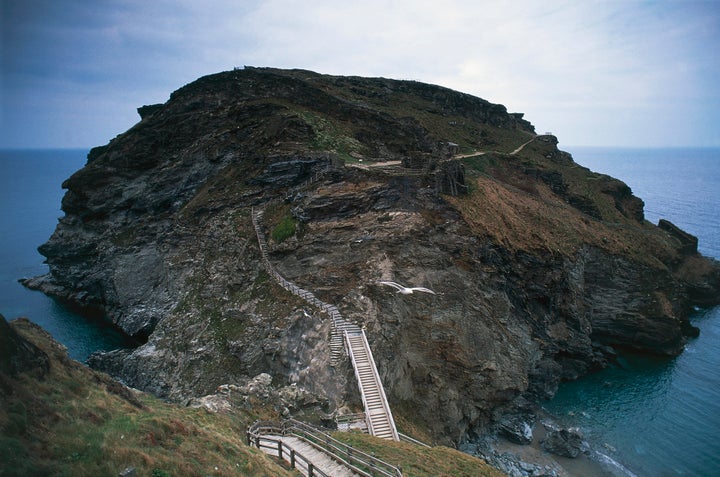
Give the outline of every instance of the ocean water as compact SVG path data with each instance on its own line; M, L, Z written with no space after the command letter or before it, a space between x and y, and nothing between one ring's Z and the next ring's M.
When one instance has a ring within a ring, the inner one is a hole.
M684 352L677 359L631 355L622 356L618 365L589 375L578 381L562 384L555 398L545 404L545 408L566 425L580 427L595 449L626 467L617 474L644 476L720 476L720 307L698 311L691 320L700 330L700 336L689 342ZM645 201L646 218L654 223L664 217L699 238L699 250L704 255L720 259L720 149L627 149L569 148L576 162L591 169L623 180Z
M83 361L94 351L114 349L128 345L121 334L106 323L99 321L90 321L72 312L61 304L39 292L28 290L19 283L17 279L45 274L49 270L36 248L49 238L63 213L60 209L61 200L64 192L61 187L62 182L86 163L86 150L61 150L9 151L0 151L0 222L2 229L0 236L0 313L8 320L20 317L26 317L42 326L67 347L71 358Z

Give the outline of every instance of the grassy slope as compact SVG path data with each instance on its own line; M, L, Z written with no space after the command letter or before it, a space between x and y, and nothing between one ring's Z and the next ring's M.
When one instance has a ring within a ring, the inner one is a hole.
M546 251L573 256L581 246L588 245L603 249L612 255L623 256L659 269L665 269L668 258L677 258L674 246L667 235L648 222L640 223L621 214L616 208L611 197L602 192L611 178L590 171L574 163L552 163L543 160L543 150L527 152L516 157L506 155L490 154L462 159L468 170L469 196L446 198L455 206L478 235L489 237L511 250ZM588 199L602 214L604 220L598 220L583 213L552 192L548 185L519 171L522 167L557 171L561 173L570 193Z
M139 476L182 475L243 475L254 476L277 475L296 475L275 464L268 456L244 444L246 426L264 412L261 407L254 411L237 412L231 415L209 413L203 409L185 408L163 402L147 394L134 394L109 378L67 358L66 352L42 330L26 320L17 320L12 324L17 331L44 350L51 358L51 370L44 378L23 374L15 378L2 377L0 416L0 476L68 475L80 476L117 475L122 469L131 466L136 468Z
M342 441L388 462L392 462L402 470L404 477L441 477L445 476L462 477L497 477L506 475L491 467L484 462L465 453L443 446L428 448L403 442L393 442L383 441L359 432L338 432L333 436Z
M43 376L38 372L28 372L12 378L0 373L0 476L85 476L116 475L126 467L135 467L139 476L196 476L219 475L268 476L299 475L280 466L276 460L245 444L245 430L255 419L277 419L277 413L256 400L250 407L237 408L226 414L168 404L147 394L132 392L106 376L69 359L65 350L37 325L23 319L10 323L17 332L47 353L51 360L49 372ZM406 476L493 476L502 475L480 460L445 447L427 449L407 443L390 443L365 435L337 433L338 437L353 443L355 447L403 467Z

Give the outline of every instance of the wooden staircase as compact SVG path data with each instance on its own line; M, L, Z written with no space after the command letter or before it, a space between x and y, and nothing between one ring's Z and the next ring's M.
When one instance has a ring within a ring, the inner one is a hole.
M363 329L345 331L345 335L349 356L352 362L364 406L369 433L374 436L397 441L399 438L392 415L370 348Z
M368 430L370 434L374 436L398 441L399 438L386 396L364 331L355 324L344 319L336 306L319 300L312 292L303 289L281 276L274 268L269 260L267 243L260 225L264 211L252 209L251 215L260 248L263 264L270 275L285 289L326 313L332 319L332 331L330 339L331 365L336 366L343 360L346 351L354 368L365 411Z

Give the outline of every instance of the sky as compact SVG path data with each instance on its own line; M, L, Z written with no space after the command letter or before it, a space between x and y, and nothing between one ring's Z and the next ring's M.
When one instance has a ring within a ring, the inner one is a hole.
M140 121L136 109L142 105L166 102L173 91L200 77L246 65L309 69L319 73L408 79L441 85L505 105L510 112L523 112L539 133L553 132L563 146L652 147L720 147L720 0L621 0L525 0L501 1L469 0L33 0L0 0L0 148L87 148L102 145Z

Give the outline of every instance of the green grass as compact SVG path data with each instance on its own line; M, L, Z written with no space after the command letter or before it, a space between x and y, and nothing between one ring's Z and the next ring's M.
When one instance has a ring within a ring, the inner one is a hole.
M342 122L334 119L325 117L315 112L295 108L295 112L308 124L312 127L315 136L313 140L309 145L311 150L328 151L334 151L344 159L354 161L350 153L362 153L366 148L361 142L354 138L351 129Z
M14 378L0 373L0 476L82 476L116 475L126 467L134 467L139 476L204 476L227 475L258 476L297 476L273 458L245 444L245 429L257 419L278 419L277 410L255 398L227 413L217 414L201 409L176 406L142 393L134 393L109 378L67 358L66 352L36 325L24 320L15 320L11 326L43 350L51 357L50 370L45 376L35 376L31 372ZM479 459L445 447L425 448L406 443L381 440L364 434L337 432L337 438L402 468L405 476L502 476Z
M281 243L295 234L297 227L297 221L291 215L285 215L271 233L271 238L277 242L277 243Z
M499 477L505 475L490 466L482 460L456 450L442 446L427 448L404 442L394 442L380 439L357 432L335 432L333 437L367 453L401 468L404 477L437 477L444 476L463 477Z
M139 476L161 475L182 476L232 475L264 476L269 475L297 475L285 470L264 454L245 445L245 428L256 419L277 416L259 404L255 410L242 409L228 414L213 414L201 409L186 408L167 403L145 394L137 396L105 376L68 359L65 352L32 324L16 321L12 325L52 357L50 371L42 380L26 374L16 377L0 376L0 476L83 476L116 475L127 467L135 467Z

